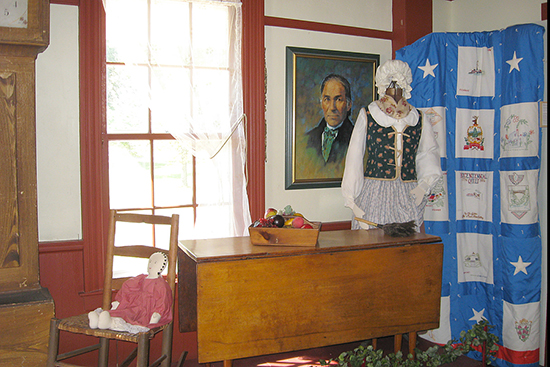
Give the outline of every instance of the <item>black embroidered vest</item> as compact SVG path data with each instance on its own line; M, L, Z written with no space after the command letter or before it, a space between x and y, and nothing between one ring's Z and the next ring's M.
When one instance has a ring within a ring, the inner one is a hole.
M370 113L368 113L367 128L367 149L368 155L366 163L365 177L374 179L391 180L395 180L399 174L403 181L417 181L416 166L416 156L421 135L422 121L422 114L419 115L419 120L416 126L407 126L403 133L403 146L402 167L396 170L396 163L399 152L396 151L397 132L393 127L383 127L377 124Z

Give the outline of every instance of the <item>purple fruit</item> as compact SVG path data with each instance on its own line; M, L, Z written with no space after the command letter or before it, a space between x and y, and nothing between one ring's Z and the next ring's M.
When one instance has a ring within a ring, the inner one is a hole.
M280 228L284 226L285 220L283 216L280 215L276 215L272 217L273 221L273 223L275 226Z

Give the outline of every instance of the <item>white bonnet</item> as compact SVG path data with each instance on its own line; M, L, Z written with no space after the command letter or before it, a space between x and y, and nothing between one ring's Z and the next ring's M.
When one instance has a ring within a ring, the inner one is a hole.
M410 99L411 95L410 92L413 88L409 85L412 83L412 73L410 67L406 62L399 60L389 60L377 68L375 79L376 86L378 89L378 94L381 96L385 95L386 90L392 81L396 81L399 87L403 89L403 94L406 99Z

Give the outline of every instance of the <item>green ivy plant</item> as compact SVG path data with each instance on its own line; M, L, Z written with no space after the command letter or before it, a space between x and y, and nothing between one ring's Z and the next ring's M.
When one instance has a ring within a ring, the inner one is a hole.
M460 343L458 348L462 349L464 355L465 354L471 351L477 350L476 347L481 349L483 365L490 365L496 358L496 354L498 350L498 346L499 338L488 331L495 327L489 324L487 320L483 319L476 324L475 323L469 331L461 331L460 336Z
M460 344L456 345L457 341L453 340L448 341L444 346L434 346L422 351L416 348L416 359L410 353L405 359L401 351L384 355L382 349L375 350L372 345L363 344L351 351L341 353L336 359L324 360L319 361L322 366L327 366L333 361L337 362L339 367L435 367L452 362L462 355L481 348L483 357L483 366L491 364L494 360L498 349L498 337L488 331L494 327L488 324L487 320L481 320L468 331L462 331L460 334Z

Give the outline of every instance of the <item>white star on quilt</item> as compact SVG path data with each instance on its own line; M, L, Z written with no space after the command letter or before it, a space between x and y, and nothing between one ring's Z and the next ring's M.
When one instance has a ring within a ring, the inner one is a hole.
M513 275L515 275L519 273L520 271L526 274L528 274L526 268L528 266L532 263L530 262L523 262L522 258L520 255L517 262L509 262L516 267Z
M474 314L474 316L469 319L469 321L473 320L477 322L480 322L483 318L484 320L483 312L484 314L485 309L483 309L480 311L479 312L472 308L472 310Z
M522 58L517 58L516 55L516 51L514 51L513 58L510 60L505 61L510 65L510 68L509 73L511 73L513 69L517 69L519 73L520 69L519 68L519 62L524 59Z
M428 75L430 75L434 77L435 79L435 75L433 71L438 65L439 64L431 65L428 58L426 61L426 62L425 66L418 66L419 69L423 70L424 74L423 73L423 78L424 78Z

